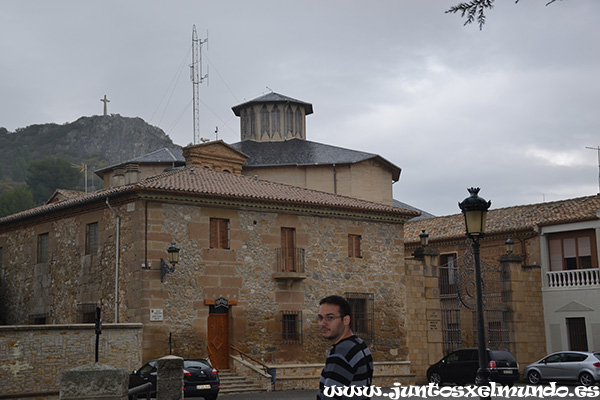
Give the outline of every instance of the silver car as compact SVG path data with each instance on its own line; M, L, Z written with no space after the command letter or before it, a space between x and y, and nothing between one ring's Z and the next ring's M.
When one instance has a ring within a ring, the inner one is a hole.
M564 351L550 354L538 361L529 365L523 370L523 374L531 384L537 384L543 381L575 381L584 386L590 386L600 380L600 353L577 351Z

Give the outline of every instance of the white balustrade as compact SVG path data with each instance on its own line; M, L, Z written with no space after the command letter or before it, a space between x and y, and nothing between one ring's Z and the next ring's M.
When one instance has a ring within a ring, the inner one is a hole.
M547 272L548 280L548 287L553 288L558 288L579 287L600 285L599 272L599 268L593 268L591 269L582 269L558 271L551 271Z

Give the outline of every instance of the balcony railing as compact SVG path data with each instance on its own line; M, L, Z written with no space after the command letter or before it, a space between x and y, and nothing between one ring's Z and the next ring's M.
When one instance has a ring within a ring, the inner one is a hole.
M548 280L548 287L553 288L559 288L582 287L600 285L599 270L598 268L593 268L591 269L580 269L560 271L551 271L547 272Z
M306 279L307 276L304 271L305 259L304 249L290 248L276 248L276 269L273 277L278 280L285 280L289 288L294 281Z

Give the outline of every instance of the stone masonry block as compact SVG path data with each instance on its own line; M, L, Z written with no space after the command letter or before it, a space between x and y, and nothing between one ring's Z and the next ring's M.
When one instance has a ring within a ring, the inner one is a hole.
M126 400L128 396L129 375L128 371L100 363L93 363L71 369L63 372L61 377L60 392L60 400L94 400L98 399L115 400Z

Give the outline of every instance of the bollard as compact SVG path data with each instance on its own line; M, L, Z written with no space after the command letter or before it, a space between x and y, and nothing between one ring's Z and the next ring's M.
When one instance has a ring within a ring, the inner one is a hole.
M183 399L183 358L174 356L166 356L157 360L157 400L179 400Z

